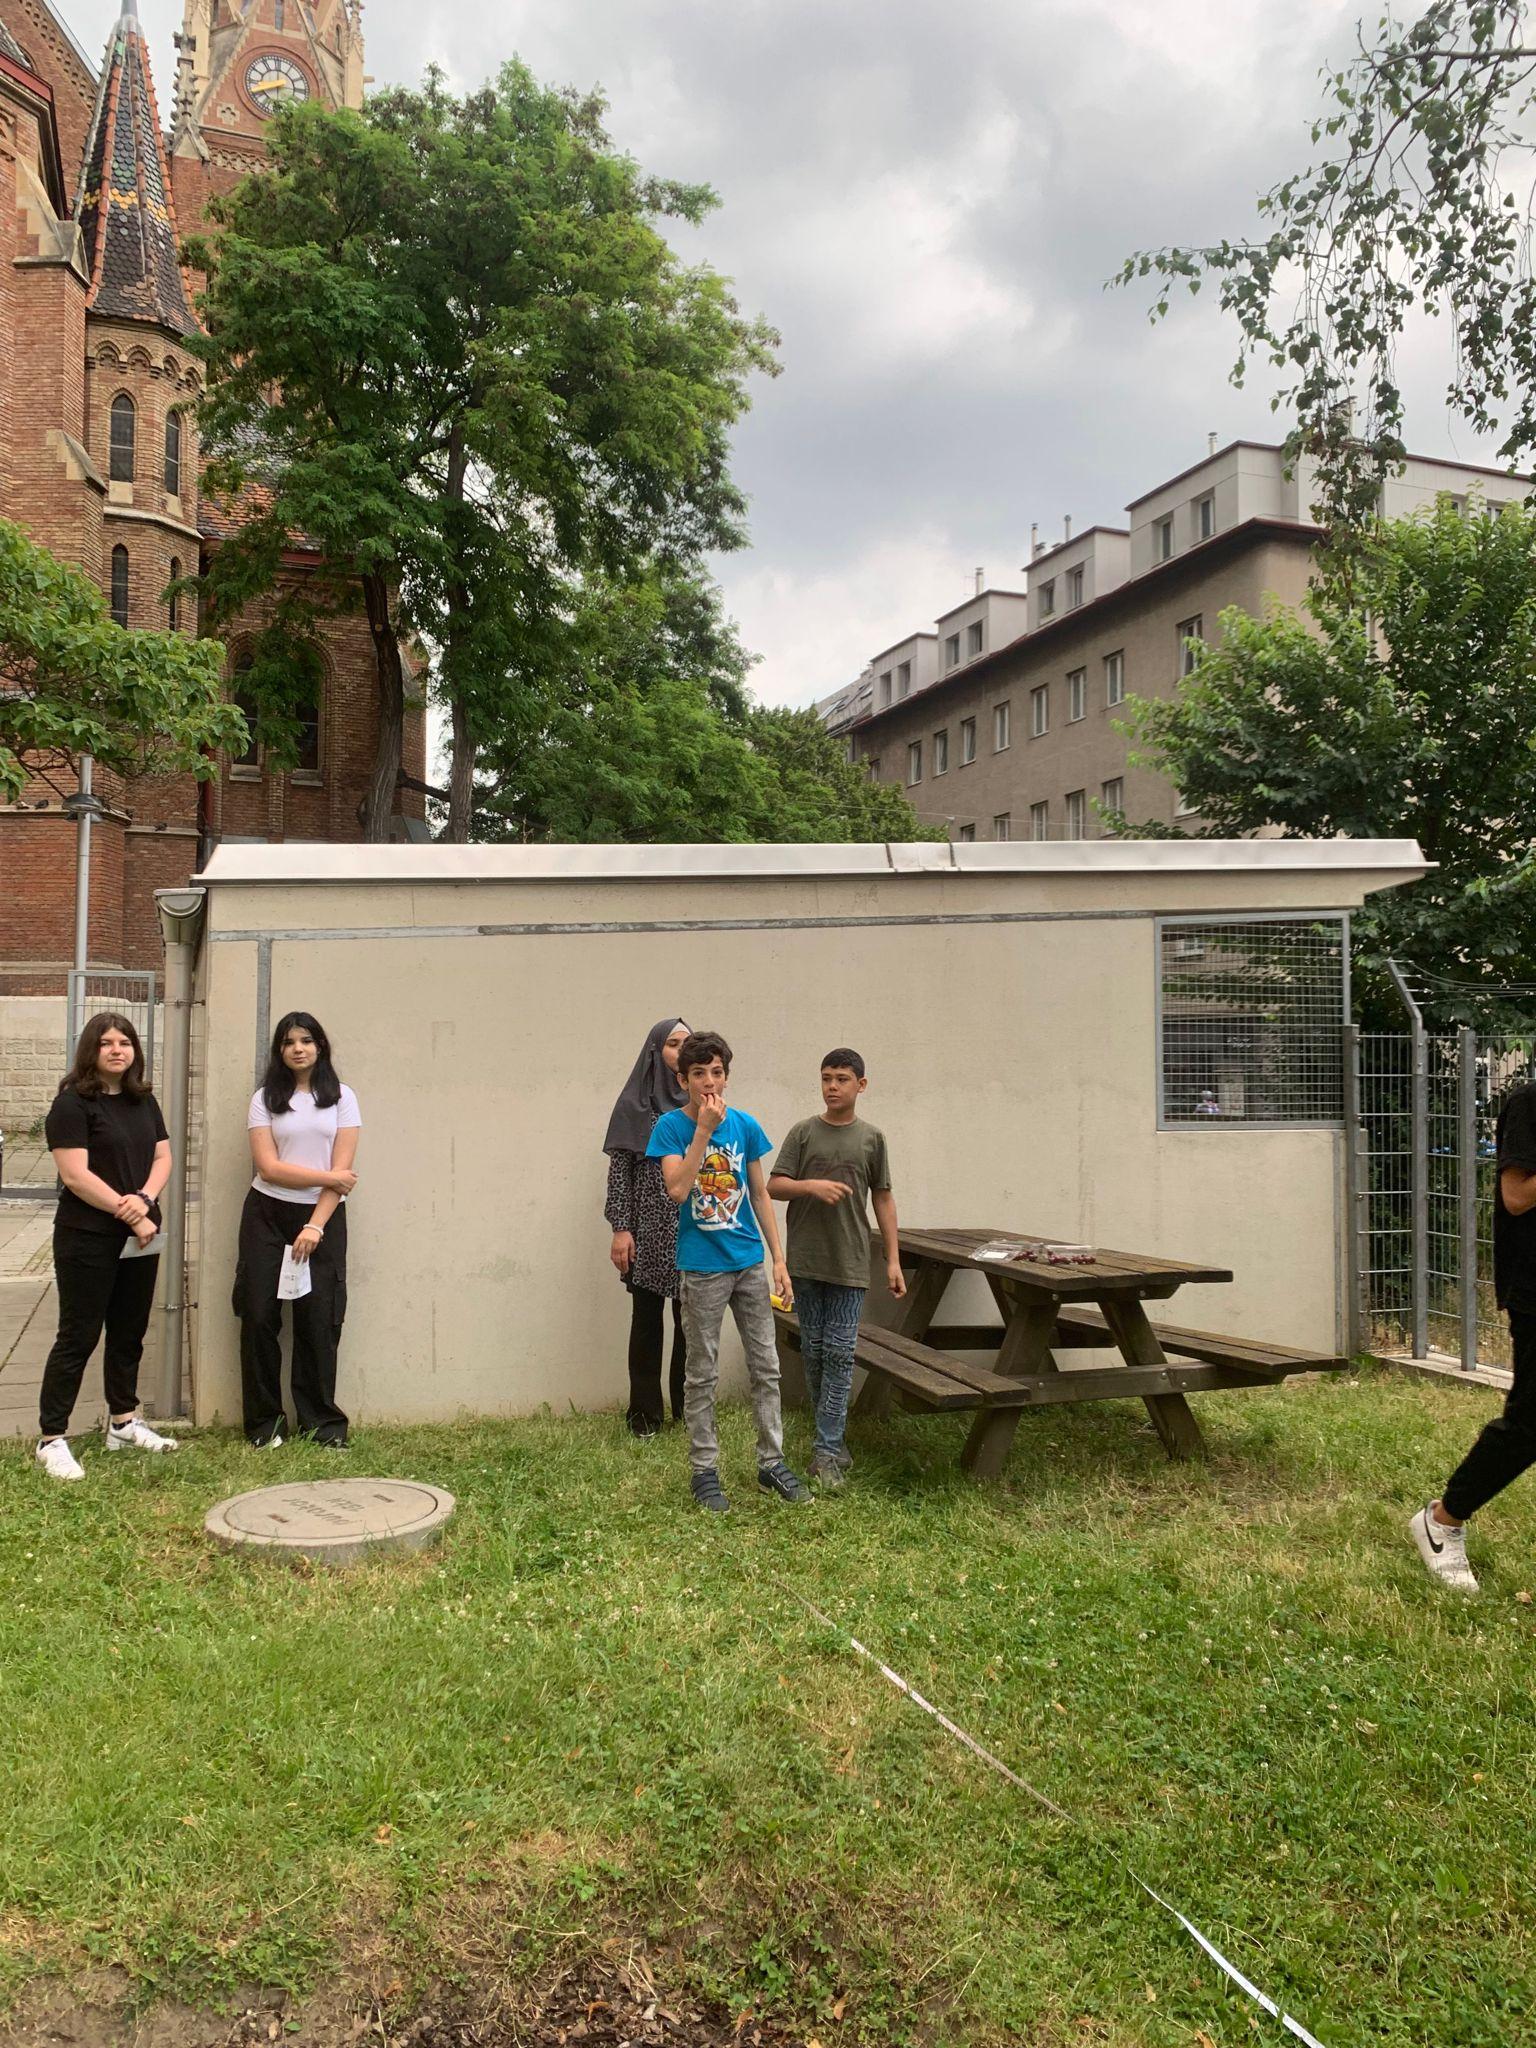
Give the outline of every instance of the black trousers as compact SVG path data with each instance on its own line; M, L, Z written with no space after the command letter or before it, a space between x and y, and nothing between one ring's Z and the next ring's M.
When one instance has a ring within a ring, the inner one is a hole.
M284 1253L313 1213L313 1205L269 1197L253 1188L248 1192L240 1221L237 1268L231 1305L241 1321L241 1363L244 1429L252 1442L263 1438L284 1419L281 1380L281 1304L276 1293ZM336 1402L337 1353L346 1306L346 1215L344 1205L334 1212L310 1261L311 1293L293 1302L292 1394L298 1430L325 1442L345 1443L349 1419Z
M57 1335L46 1362L40 1396L40 1434L47 1437L66 1433L87 1364L105 1328L104 1381L109 1412L119 1416L137 1407L137 1378L158 1272L159 1256L124 1260L121 1255L127 1231L107 1233L56 1225L52 1241L59 1316Z
M661 1428L665 1415L661 1379L667 1297L636 1286L631 1286L632 1316L628 1355L630 1397L627 1419L632 1430L645 1433ZM673 1420L682 1418L686 1351L679 1300L671 1299L673 1334L670 1367L670 1397Z
M1536 1462L1536 1314L1512 1309L1508 1313L1513 1343L1513 1378L1502 1415L1486 1425L1444 1489L1441 1502L1447 1514L1457 1520L1467 1519Z

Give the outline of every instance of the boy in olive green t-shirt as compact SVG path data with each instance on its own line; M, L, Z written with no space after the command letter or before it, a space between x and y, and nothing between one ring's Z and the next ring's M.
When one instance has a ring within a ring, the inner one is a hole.
M770 1197L788 1202L787 1263L794 1290L805 1375L816 1421L811 1478L830 1488L842 1485L851 1462L844 1440L859 1321L869 1273L868 1206L871 1199L883 1246L888 1284L896 1299L905 1295L886 1142L880 1130L856 1119L857 1100L867 1087L865 1063L857 1052L844 1046L827 1053L820 1068L824 1113L794 1125L780 1147L767 1185Z

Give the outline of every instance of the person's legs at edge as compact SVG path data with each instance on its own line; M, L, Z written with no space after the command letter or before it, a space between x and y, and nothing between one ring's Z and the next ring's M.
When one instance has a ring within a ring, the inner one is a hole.
M292 1390L298 1431L325 1447L342 1448L347 1442L348 1417L336 1402L339 1341L346 1308L346 1226L344 1209L337 1210L311 1260L311 1292L293 1303Z
M626 1419L632 1434L648 1437L657 1434L664 1420L661 1384L661 1370L665 1304L662 1296L633 1284L630 1289L632 1306L628 1353L629 1401Z
M798 1502L810 1499L809 1489L787 1466L783 1458L780 1371L770 1282L766 1269L759 1264L732 1275L731 1309L744 1351L757 1436L758 1484L784 1501Z
M676 1422L682 1421L684 1412L687 1343L681 1312L681 1301L675 1297L671 1301L673 1332L670 1366L670 1396L672 1419Z
M276 1293L284 1249L289 1241L282 1230L281 1203L252 1189L247 1194L240 1221L234 1305L240 1320L240 1348L244 1434L253 1445L265 1444L286 1427L281 1381L281 1305Z
M684 1273L681 1277L682 1314L687 1343L685 1390L685 1420L689 1437L689 1453L694 1496L701 1504L719 1511L727 1505L718 1477L719 1450L715 1410L718 1375L718 1346L724 1312L734 1276L728 1273Z
M1512 1340L1512 1382L1502 1413L1486 1425L1446 1485L1442 1498L1416 1513L1413 1528L1421 1554L1430 1571L1469 1591L1477 1588L1465 1555L1464 1525L1469 1518L1536 1462L1536 1314L1512 1309L1508 1311Z
M859 1323L866 1289L829 1284L824 1287L820 1388L816 1407L813 1469L831 1468L841 1475L852 1465L844 1442L850 1393L855 1366Z
M39 1402L40 1454L52 1440L64 1440L87 1364L99 1340L120 1265L120 1244L116 1237L83 1230L55 1229L53 1255L59 1319L56 1337L46 1360ZM61 1469L59 1476L74 1476L78 1469L71 1455L67 1474Z

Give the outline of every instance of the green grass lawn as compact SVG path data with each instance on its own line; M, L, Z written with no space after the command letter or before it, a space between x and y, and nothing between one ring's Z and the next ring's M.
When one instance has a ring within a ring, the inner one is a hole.
M722 1524L690 1508L681 1433L639 1445L610 1417L358 1432L347 1471L421 1477L452 1489L460 1510L438 1550L391 1564L316 1575L211 1550L200 1524L216 1497L281 1477L335 1474L327 1455L298 1446L259 1459L226 1435L198 1437L163 1461L88 1453L85 1485L47 1485L19 1448L0 1454L0 1997L85 1958L120 1963L147 1992L218 2001L244 1982L306 1986L381 1954L407 1986L520 1974L618 1935L649 1946L692 1991L782 2018L824 2042L1231 2044L1284 2039L1124 1874L1127 1860L1332 2048L1510 2048L1536 2006L1532 1920L1536 1480L1490 1509L1473 1548L1485 1597L1459 1604L1424 1578L1403 1526L1494 1404L1460 1389L1371 1375L1198 1403L1213 1455L1201 1468L1169 1466L1136 1406L1025 1416L1006 1484L979 1490L957 1476L960 1423L901 1417L861 1433L848 1493L793 1511L757 1495L744 1412L729 1414L723 1465L738 1511ZM1056 1822L990 1774L808 1616L787 1588L800 1589L1084 1824Z

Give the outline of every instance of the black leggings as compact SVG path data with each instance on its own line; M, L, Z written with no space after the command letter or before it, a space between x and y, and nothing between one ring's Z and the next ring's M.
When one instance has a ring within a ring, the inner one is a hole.
M110 1233L55 1225L53 1251L59 1315L57 1335L46 1362L40 1396L40 1433L44 1438L66 1433L87 1364L105 1328L104 1385L109 1413L122 1416L137 1407L137 1376L158 1272L159 1256L122 1260L121 1253L129 1233L124 1229Z
M1536 1461L1536 1313L1508 1310L1513 1346L1513 1378L1502 1415L1487 1424L1445 1487L1441 1505L1454 1520L1466 1520Z
M251 1441L262 1441L284 1418L281 1382L281 1305L276 1293L283 1257L313 1212L312 1204L280 1200L250 1189L242 1212L232 1305L241 1322L241 1360L244 1428ZM346 1211L338 1206L310 1260L311 1292L293 1303L292 1393L298 1429L322 1442L346 1443L349 1418L336 1403L337 1353L346 1306Z
M661 1376L664 1340L664 1313L668 1297L631 1285L632 1315L628 1357L630 1385L630 1398L627 1416L630 1428L638 1433L649 1433L660 1428L665 1418ZM686 1349L678 1299L671 1299L673 1332L670 1368L670 1395L673 1420L682 1418Z

